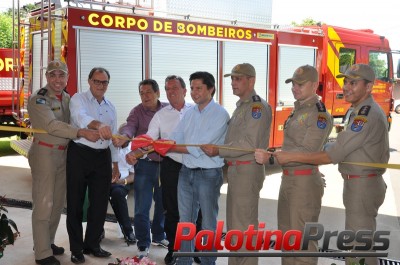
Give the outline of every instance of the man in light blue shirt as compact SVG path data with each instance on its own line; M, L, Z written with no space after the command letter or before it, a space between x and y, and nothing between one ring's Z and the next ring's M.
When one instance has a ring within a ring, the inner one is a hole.
M216 227L218 212L218 201L220 194L220 188L223 182L222 167L224 164L223 158L218 156L210 157L203 152L200 147L186 146L175 146L169 151L183 153L182 163L183 165L180 172L178 184L178 205L180 218L180 222L190 222L195 224L200 207L203 215L202 223L202 229L215 231ZM212 143L216 145L223 145L225 137L229 115L225 109L213 100L213 96L215 93L215 79L209 72L195 72L190 77L191 96L196 105L188 110L186 112L174 131L171 135L172 139L178 144L199 144ZM185 252L194 252L194 241L183 241L181 247L180 251ZM180 257L177 261L177 265L192 264L192 257ZM205 265L215 264L216 257L203 257L201 261Z

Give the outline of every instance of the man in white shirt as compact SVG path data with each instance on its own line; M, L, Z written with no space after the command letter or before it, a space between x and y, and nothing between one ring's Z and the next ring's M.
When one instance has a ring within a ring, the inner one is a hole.
M179 216L177 196L177 191L179 172L182 165L182 154L178 153L170 152L164 158L161 163L160 176L162 191L163 206L165 210L165 219L164 228L168 242L168 252L164 260L166 264L175 264L175 258L172 257L175 239L176 228L179 221ZM185 102L186 88L185 82L181 77L174 75L170 75L165 80L165 89L170 105L166 106L157 112L156 112L149 125L147 134L154 139L164 138L165 139L170 139L170 135L184 114L192 105ZM135 163L136 159L132 151L127 158L130 163Z
M118 150L112 145L111 137L117 132L117 114L114 106L105 96L111 76L106 69L99 67L94 67L89 74L88 81L90 87L88 91L75 94L70 100L71 123L74 127L98 130L101 139L93 143L81 138L70 142L67 154L67 229L69 237L72 262L77 264L85 262L84 254L92 254L96 257L104 258L109 257L111 253L102 249L99 243L99 239L102 233L108 206L109 194L112 178L119 177L117 161ZM84 239L82 238L83 232L82 223L83 207L85 195L87 188L90 207L87 214L87 225Z

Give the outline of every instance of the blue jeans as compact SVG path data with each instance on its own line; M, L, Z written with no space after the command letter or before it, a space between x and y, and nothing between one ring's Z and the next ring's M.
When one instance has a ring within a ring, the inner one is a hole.
M149 247L151 242L150 231L150 218L149 216L153 198L155 203L154 206L154 213L151 227L152 239L158 241L165 239L164 226L164 218L162 200L162 193L159 178L160 173L159 166L159 162L150 161L146 159L140 159L135 166L134 192L134 201L135 205L134 218L134 227L137 240L137 247Z
M182 166L179 177L178 186L178 205L180 217L180 222L189 222L196 224L199 208L202 212L202 229L214 231L216 230L217 219L219 207L218 206L218 200L220 196L220 189L223 183L222 168L202 169L190 169L184 166ZM190 241L182 241L180 252L194 252L194 240ZM201 259L202 265L211 265L216 263L216 257L202 257ZM181 257L177 259L177 264L181 265L192 264L192 257ZM189 231L183 231L185 234ZM214 248L212 251L217 252Z

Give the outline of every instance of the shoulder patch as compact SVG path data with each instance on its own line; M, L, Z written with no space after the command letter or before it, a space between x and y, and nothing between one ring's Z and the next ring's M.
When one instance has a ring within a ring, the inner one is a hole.
M253 103L252 106L252 117L253 119L257 119L261 118L262 114L262 105L258 103Z
M360 132L365 124L366 123L368 122L367 118L360 116L356 116L353 121L352 125L351 126L351 130L355 132Z
M36 98L36 104L46 104L46 99L42 98Z
M371 106L369 105L364 105L366 106L362 106L359 111L358 114L359 115L368 116L369 110L370 112Z
M47 94L48 90L45 88L41 88L38 92L37 94L43 96L45 96Z
M252 96L253 102L261 102L261 98L257 95L253 95L255 96Z
M327 120L326 115L322 114L319 114L318 117L317 123L317 127L321 129L325 129L327 125Z
M318 112L326 112L326 108L324 104L320 101L319 100L316 104L316 106L318 110Z

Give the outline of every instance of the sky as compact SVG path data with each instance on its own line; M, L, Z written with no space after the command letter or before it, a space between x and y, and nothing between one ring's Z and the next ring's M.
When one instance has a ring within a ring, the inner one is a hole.
M307 18L311 18L316 21L320 21L327 24L355 29L371 29L376 33L384 36L389 39L392 50L400 50L400 0L337 0L333 1L323 0L272 0L272 24L280 24L285 25L289 24L293 21L300 23ZM0 11L4 11L8 8L12 6L12 0L0 0ZM37 2L40 0L20 0L20 6L29 3ZM251 2L251 0L242 0L247 1Z

